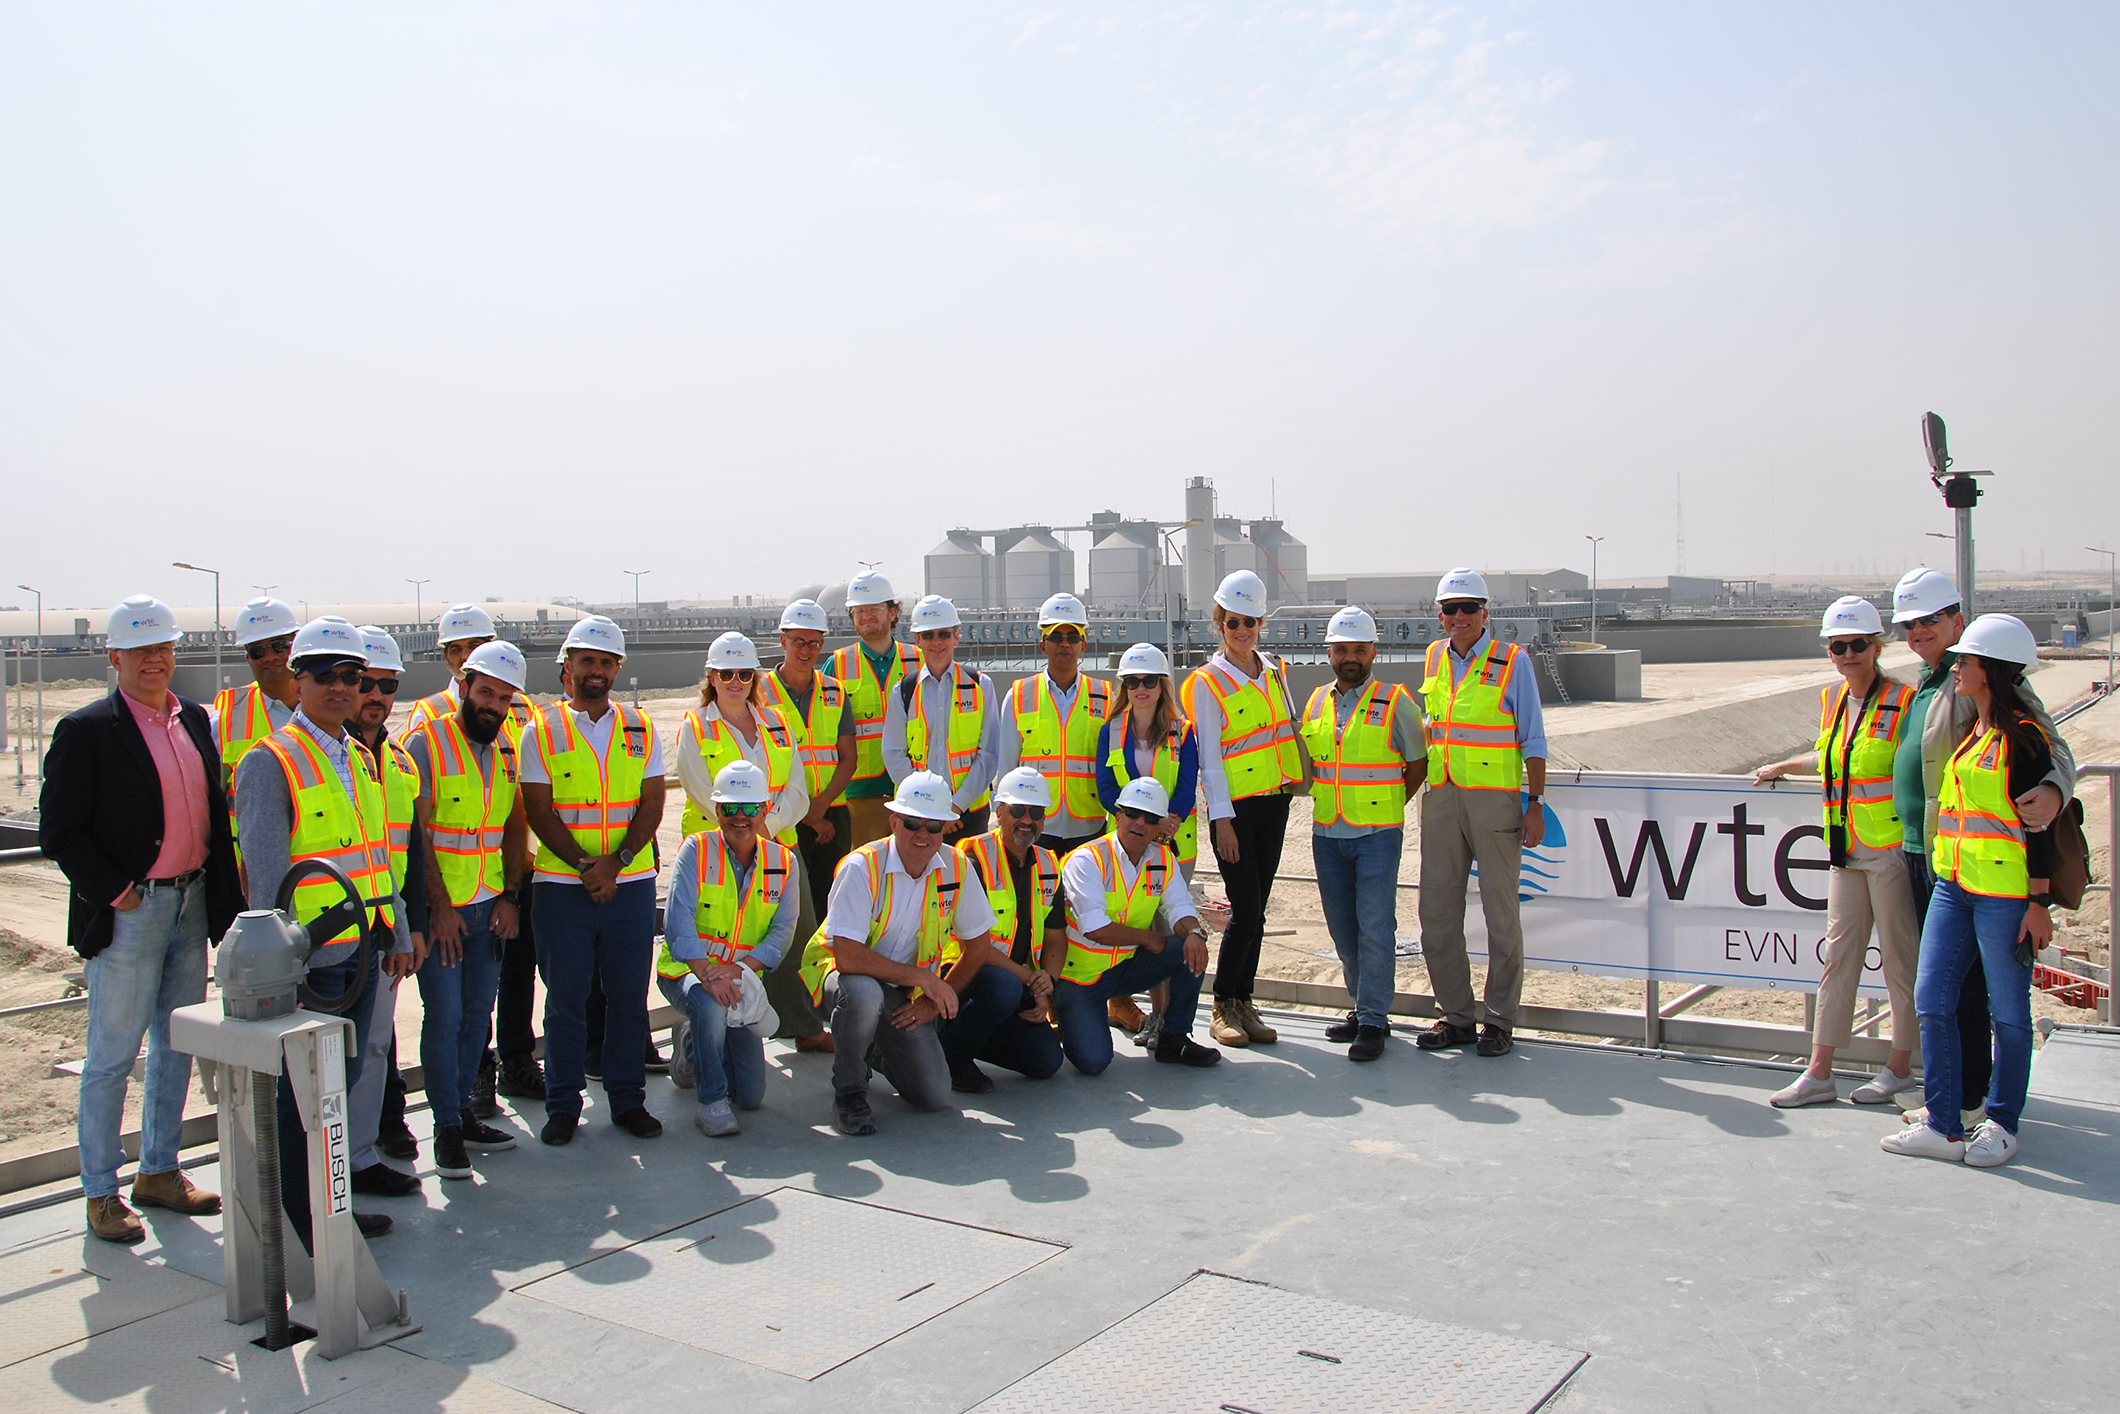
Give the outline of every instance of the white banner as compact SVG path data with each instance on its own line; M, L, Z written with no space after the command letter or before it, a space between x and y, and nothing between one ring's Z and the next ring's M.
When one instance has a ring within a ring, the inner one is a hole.
M1747 777L1550 771L1546 787L1546 835L1540 848L1525 853L1520 894L1527 967L1756 989L1815 990L1822 971L1828 865L1818 783L1796 780L1755 787ZM1485 932L1475 884L1466 917L1468 948L1484 962ZM1884 996L1880 952L1872 939L1860 987L1865 994Z

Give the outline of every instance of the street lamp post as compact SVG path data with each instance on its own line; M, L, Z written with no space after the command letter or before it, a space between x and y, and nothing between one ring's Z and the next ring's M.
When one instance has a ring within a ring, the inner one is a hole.
M1597 642L1597 624L1598 618L1597 601L1598 579L1598 548L1605 537L1585 534L1585 538L1591 542L1593 556L1590 588L1591 596L1590 619L1590 638L1593 645Z
M218 570L183 562L172 562L174 567L212 575L214 583L215 630L214 643L214 690L217 695L223 686L222 671L222 631L220 581L220 574Z
M36 595L36 633L37 637L36 658L36 683L35 750L38 776L41 780L43 772L44 752L43 662L44 654L42 619L42 591L25 583L17 586Z
M405 581L415 586L415 623L424 622L422 590L425 583L431 582L431 578L425 579L412 579L408 577Z
M2111 695L2115 688L2115 640L2120 637L2120 553L2112 549L2096 547L2085 547L2093 552L2107 555L2109 562L2109 589L2107 619L2108 662L2107 695Z
M631 576L633 580L633 593L636 621L640 614L640 579L647 574L652 572L652 568L640 570L622 570L621 572Z

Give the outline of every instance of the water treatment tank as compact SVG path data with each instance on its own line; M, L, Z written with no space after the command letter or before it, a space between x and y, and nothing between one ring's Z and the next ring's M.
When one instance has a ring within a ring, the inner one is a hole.
M980 609L995 606L996 579L992 559L981 539L960 528L951 531L945 540L924 556L924 592L949 598L959 609Z
M1022 526L1013 531L1000 555L1001 607L1035 609L1054 593L1075 593L1075 553L1055 537L1048 526Z

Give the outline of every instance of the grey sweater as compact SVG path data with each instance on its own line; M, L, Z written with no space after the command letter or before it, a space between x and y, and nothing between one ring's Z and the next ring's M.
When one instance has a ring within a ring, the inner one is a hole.
M237 835L248 883L247 904L252 909L273 909L278 889L290 867L289 842L292 830L292 797L283 768L271 750L252 750L243 756L235 776ZM408 908L395 891L389 897L394 916L392 952L409 954L412 950ZM319 948L308 961L311 968L352 960L358 941L348 941ZM422 842L415 822L407 875L414 878L421 867Z

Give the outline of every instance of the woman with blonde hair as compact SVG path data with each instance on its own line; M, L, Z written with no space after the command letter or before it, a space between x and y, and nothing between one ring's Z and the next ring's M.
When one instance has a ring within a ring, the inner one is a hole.
M712 798L715 774L733 759L749 759L767 772L770 804L760 833L792 848L795 841L794 826L808 811L808 798L802 773L795 770L795 741L780 713L766 703L756 646L741 633L723 633L710 647L701 684L699 707L686 713L679 734L678 773L687 798L680 827L685 835L717 827L718 813Z

